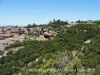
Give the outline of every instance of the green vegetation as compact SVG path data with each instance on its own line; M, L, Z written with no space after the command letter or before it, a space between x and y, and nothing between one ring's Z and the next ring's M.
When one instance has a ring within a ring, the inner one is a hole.
M5 52L2 51L0 51L0 55L1 55Z
M7 50L14 47L18 47L23 45L23 43L19 41L17 41L13 44L8 45L10 46L5 47L5 50Z
M100 24L100 20L96 20L98 21L94 21L93 23Z
M67 25L68 23L68 21L61 21L60 19L56 20L54 18L52 22L51 20L48 24L44 24L36 25L35 23L31 24L27 24L29 25L25 27L27 28L38 27L44 28L48 28L49 30L49 28L55 30L60 30L61 27Z
M7 47L5 48L7 49L20 46L22 46L25 48L22 48L15 53L14 54L3 57L0 60L0 74L3 75L18 75L18 73L22 73L22 75L100 75L100 38L100 28L98 23L88 24L80 24L73 26L69 28L63 27L64 26L67 24L58 20L56 21L54 20L53 24L51 21L48 25L48 26L60 31L56 37L54 39L50 40L42 41L38 41L34 40L34 41L29 39L22 42L17 42L14 44ZM85 44L84 42L89 39L91 40L91 43L89 44ZM83 68L88 71L80 72L77 70L80 69ZM72 53L74 51L75 51L76 51L76 55L74 57ZM42 69L43 71L32 71L33 68L33 70L35 69L40 70ZM69 70L75 70L73 71L66 71L66 69ZM51 69L53 69L53 71L49 71ZM82 49L83 45L85 47ZM48 71L44 71L45 70L47 70L48 68ZM87 70L89 69L90 71Z

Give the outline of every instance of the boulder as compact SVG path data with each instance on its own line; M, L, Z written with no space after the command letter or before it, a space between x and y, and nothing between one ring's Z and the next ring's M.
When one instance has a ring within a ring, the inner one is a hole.
M18 28L12 28L10 31L10 33L18 33L19 32Z
M4 46L0 46L0 51L4 51Z
M0 32L2 32L2 30L4 29L0 28Z
M50 32L44 32L44 37L46 38L50 37L54 37L58 34L57 33L53 31L48 31Z
M85 44L90 44L91 42L91 40L87 40L86 42L85 40Z
M51 33L54 38L57 34L57 32L53 31L49 31L50 35Z
M44 30L43 28L43 32L48 32L48 29L45 28Z
M3 34L2 30L1 32L0 30L0 34Z
M9 34L0 34L0 37L8 37L12 35Z
M48 36L51 37L53 35L51 33L45 32L44 31L44 36Z
M12 29L8 27L2 29L4 30L2 31L6 32Z

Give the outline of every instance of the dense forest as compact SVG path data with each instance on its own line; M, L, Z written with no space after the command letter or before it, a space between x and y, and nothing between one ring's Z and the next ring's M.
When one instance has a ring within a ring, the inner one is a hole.
M22 48L15 53L13 55L12 52L7 55L7 56L0 58L0 75L16 75L20 74L25 75L100 75L100 21L94 21L94 22L90 24L79 20L77 24L71 27L67 27L66 25L68 25L68 21L53 20L53 22L51 21L46 25L39 25L40 27L49 28L53 29L58 32L57 36L53 39L49 39L44 41L40 41L28 39L26 39L22 42L17 41L17 42L5 48L7 50L14 47L23 46L23 48ZM33 26L29 25L26 27L34 27L39 26L34 24L33 25ZM84 42L88 40L90 40L90 43L86 43Z

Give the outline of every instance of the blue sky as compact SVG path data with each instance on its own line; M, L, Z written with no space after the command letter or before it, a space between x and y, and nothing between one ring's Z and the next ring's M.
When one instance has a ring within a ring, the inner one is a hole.
M0 25L26 25L34 23L39 24L43 24L47 23L51 20L56 19L60 19L65 21L68 20L69 22L79 20L79 19L82 20L99 20L100 18L100 0L0 0Z

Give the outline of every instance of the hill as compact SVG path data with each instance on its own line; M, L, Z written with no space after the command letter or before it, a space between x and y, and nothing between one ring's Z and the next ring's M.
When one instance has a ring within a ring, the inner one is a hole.
M67 24L68 23L57 20L57 21L51 22L47 25L44 25L41 27L46 28L51 27L51 29L55 30L57 33L57 35L54 39L48 38L48 40L40 41L28 39L25 39L25 40L21 42L17 42L7 47L8 49L11 48L17 47L21 45L24 48L19 49L17 52L9 54L7 56L0 58L0 74L3 75L85 75L83 74L90 75L99 75L100 73L100 41L100 26L97 22L89 24L90 23L79 23L70 27L67 27Z

